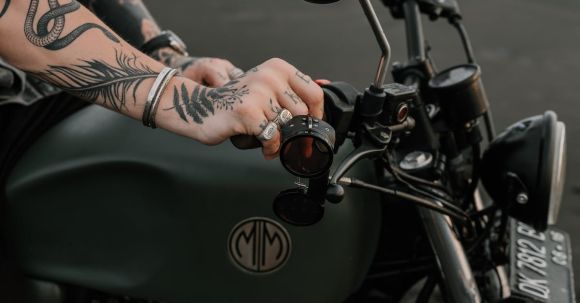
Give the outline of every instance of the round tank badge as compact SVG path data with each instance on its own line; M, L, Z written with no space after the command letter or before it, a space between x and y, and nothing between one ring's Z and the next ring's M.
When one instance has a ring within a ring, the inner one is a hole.
M265 274L274 272L284 266L291 253L291 239L287 230L279 223L271 219L263 217L252 217L244 220L236 225L232 230L228 238L228 252L233 264L244 271L249 273L258 274Z

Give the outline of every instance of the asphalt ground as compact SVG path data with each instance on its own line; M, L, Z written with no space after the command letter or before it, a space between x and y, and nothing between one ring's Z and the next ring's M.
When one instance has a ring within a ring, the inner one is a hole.
M572 235L575 273L580 274L580 173L580 118L580 0L492 0L482 1L470 0L460 2L465 24L471 37L477 59L483 70L483 79L494 114L497 128L501 130L516 121L529 116L540 114L549 109L554 110L567 125L568 147L567 177L564 197L558 225ZM242 68L248 69L272 57L284 58L312 77L346 81L362 89L370 83L376 70L379 52L371 32L357 1L347 0L332 5L313 5L300 0L275 1L264 0L227 1L145 0L162 27L173 30L185 40L194 55L226 58ZM426 36L433 49L432 54L439 70L465 61L459 40L454 30L443 20L435 23L425 20ZM405 60L404 26L401 20L393 20L378 0L374 2L392 47L394 60ZM576 282L576 289L580 291L580 277Z

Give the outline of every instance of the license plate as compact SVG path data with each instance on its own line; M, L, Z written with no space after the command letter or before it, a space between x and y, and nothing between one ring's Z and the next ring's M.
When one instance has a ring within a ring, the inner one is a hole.
M512 219L511 224L510 253L510 278L511 298L521 300L525 302L546 302L561 303L576 302L575 298L571 251L569 235L565 232L555 228L550 228L544 232L537 232L531 227Z

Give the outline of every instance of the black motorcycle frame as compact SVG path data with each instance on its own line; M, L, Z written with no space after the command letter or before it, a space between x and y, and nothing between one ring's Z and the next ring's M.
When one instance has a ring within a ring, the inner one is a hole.
M428 85L429 81L435 76L436 72L427 53L427 46L425 42L421 14L427 14L431 19L446 18L459 32L469 63L476 63L467 34L460 21L461 17L455 1L445 1L438 6L436 2L420 0L383 1L394 17L404 19L405 23L408 57L406 65L396 64L393 69L393 78L400 84L417 89L417 98L413 101L415 109L414 114L403 123L385 126L385 112L388 87L383 85L384 75L390 56L390 48L369 1L360 0L363 9L383 53L375 80L371 86L355 100L344 100L343 103L357 104L344 112L332 105L340 102L327 102L326 113L340 112L339 118L330 114L331 124L343 124L345 115L350 122L351 137L357 148L338 166L331 177L326 197L329 202L339 203L344 193L341 185L363 188L381 192L396 197L402 197L402 193L387 188L396 188L396 182L383 179L382 184L389 184L381 187L343 177L360 160L368 158L377 159L377 175L385 175L385 165L390 166L390 160L381 159L391 147L391 141L398 140L399 133L409 133L420 136L416 139L402 137L401 141L414 141L411 145L436 152L445 147L440 145L425 107L421 100L428 100L432 97ZM468 252L457 236L457 225L452 222L443 210L443 204L439 209L428 203L420 203L423 207L418 208L419 215L432 250L440 274L437 278L430 275L418 302L427 301L434 287L434 281L438 280L446 297L452 302L482 302L482 296L468 257ZM467 201L472 201L477 194L477 167L480 156L479 140L472 145L473 179L469 185ZM488 109L483 117L486 127L487 138L490 142L495 136L491 113ZM342 96L352 96L348 89L336 87L344 84L337 84L328 86L326 91L342 91ZM472 128L479 134L479 126L476 121ZM338 131L337 138L347 136ZM480 241L476 241L476 245L469 248L469 252L478 245ZM491 291L498 293L502 290L496 289ZM490 232L487 225L485 233ZM503 285L507 281L499 281ZM461 207L466 208L465 202ZM480 135L474 136L481 139Z
M481 297L465 251L443 215L427 209L421 208L420 213L422 217L426 233L428 236L440 270L442 274L442 283L445 287L445 292L452 302L481 302ZM400 80L405 84L419 87L420 93L428 89L424 85L433 75L433 69L426 55L426 48L419 4L414 0L402 2L406 31L409 64L406 68L407 75L403 74ZM491 125L488 130L488 139L491 140L494 132ZM489 113L486 124L493 125Z

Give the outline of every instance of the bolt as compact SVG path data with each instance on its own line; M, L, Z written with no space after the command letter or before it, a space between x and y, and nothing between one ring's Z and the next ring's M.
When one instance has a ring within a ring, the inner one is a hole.
M384 139L387 139L389 137L388 133L384 132L380 132L380 136Z
M525 193L519 193L516 198L516 202L523 205L527 204L527 203L529 199L527 194Z
M411 170L420 169L425 167L429 165L433 162L433 156L429 153L419 151L415 151L406 155L399 165L403 170Z

